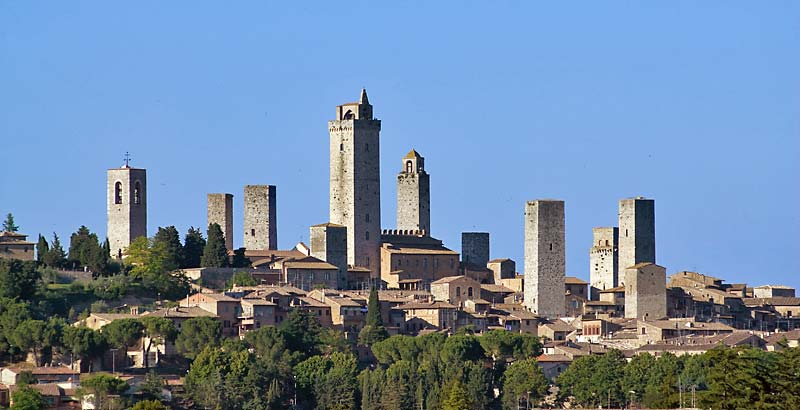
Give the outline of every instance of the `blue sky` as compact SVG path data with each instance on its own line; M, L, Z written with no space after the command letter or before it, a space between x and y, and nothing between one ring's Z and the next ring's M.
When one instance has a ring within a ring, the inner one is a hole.
M64 238L83 224L105 237L105 169L121 165L124 151L131 151L134 166L148 168L149 234L159 226L174 225L181 231L206 224L206 193L227 192L235 194L235 245L241 245L242 191L245 184L277 184L279 245L285 249L308 237L308 226L328 220L328 122L337 104L355 100L365 85L382 125L382 218L385 229L395 226L395 175L400 169L400 158L413 147L425 156L432 186L432 233L459 251L461 231L491 231L492 257L512 257L522 272L524 201L540 197L566 200L567 273L587 280L591 227L615 225L619 198L641 195L657 199L657 261L669 271L696 270L735 282L800 284L798 201L800 197L800 3L789 1L759 2L716 1L700 2L427 2L308 2L288 8L269 2L131 2L0 2L0 213L12 212L26 234L55 232Z

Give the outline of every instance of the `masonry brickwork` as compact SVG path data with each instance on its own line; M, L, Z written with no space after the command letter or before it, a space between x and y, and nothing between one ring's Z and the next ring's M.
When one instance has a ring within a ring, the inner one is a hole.
M551 318L561 317L565 315L565 220L564 201L558 200L535 200L526 203L525 214L524 276L524 305L533 312L541 316Z
M593 245L590 250L590 298L595 301L599 300L599 291L613 288L619 285L618 251L619 231L617 227L597 227L593 229Z
M380 275L381 220L380 209L380 139L381 121L373 118L373 109L368 100L366 91L362 90L359 102L340 105L336 110L336 119L328 122L330 137L330 222L347 227L348 264L369 268L373 279Z
M638 197L636 198L624 199L619 201L619 269L623 270L636 264L647 262L656 263L655 220L654 200Z
M339 270L337 278L337 289L345 289L347 285L347 272L348 268L347 253L347 228L342 225L327 223L310 227L310 242L311 256L324 261L337 267Z
M462 232L461 239L461 252L462 262L482 267L486 267L490 259L490 234L487 232Z
M277 215L276 186L272 185L247 185L244 189L244 247L249 250L277 250Z
M224 235L226 248L233 251L233 195L228 193L212 193L207 195L207 226L215 223L219 225Z
M109 242L112 256L116 258L122 258L124 251L135 238L142 236L147 236L147 191L146 170L126 167L111 169L107 170L107 235Z
M658 320L667 316L666 299L666 269L653 263L640 263L625 269L624 277L625 295L625 317L643 320Z
M402 168L397 177L397 229L405 231L423 231L426 235L430 235L430 177L424 167L424 158L419 153L412 149L402 160Z

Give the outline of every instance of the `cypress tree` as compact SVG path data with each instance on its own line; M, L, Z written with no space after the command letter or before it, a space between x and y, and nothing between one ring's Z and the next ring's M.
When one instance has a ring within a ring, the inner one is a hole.
M61 268L65 266L66 260L66 254L61 245L58 235L54 231L52 246L47 253L43 255L44 260L43 260L46 265L53 268Z
M377 342L387 339L389 336L382 321L379 298L377 289L373 288L370 292L366 322L364 327L359 334L359 344L369 346Z
M223 234L219 224L213 223L209 225L207 234L208 238L207 242L203 251L201 262L201 267L226 267L229 265L228 260L228 255Z
M45 256L49 251L49 245L46 239L43 235L39 234L39 237L37 245L37 260L40 264L44 263Z
M12 232L17 232L19 228L19 226L15 224L14 218L12 214L8 213L6 217L6 219L3 224L3 231Z
M201 231L195 227L190 227L184 238L183 257L181 268L195 268L201 266L201 259L206 245L206 241L203 236Z
M166 264L167 270L171 271L180 267L183 259L183 247L180 241L179 233L174 226L169 226L165 228L159 227L154 239L154 243L163 243L166 254Z

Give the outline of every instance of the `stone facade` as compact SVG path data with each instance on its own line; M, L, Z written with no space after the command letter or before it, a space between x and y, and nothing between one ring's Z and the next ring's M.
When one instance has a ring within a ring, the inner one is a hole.
M272 185L247 185L244 189L244 200L245 204L244 215L244 248L254 250L273 250L277 249L277 217L276 194L276 186Z
M516 278L516 264L514 260L504 258L502 259L496 259L492 260L487 263L487 268L491 270L494 274L494 284L500 284L503 279L512 279Z
M380 208L380 139L381 121L373 118L372 107L369 103L366 92L362 90L359 102L340 105L336 110L336 119L328 122L330 137L330 222L347 227L348 242L348 264L370 268L372 279L380 276L381 221Z
M525 272L524 291L524 305L533 312L544 317L555 318L565 315L565 222L564 201L558 200L535 200L526 203L525 216L525 225L524 268Z
M27 235L5 231L0 233L0 259L15 259L27 261L31 261L34 260L34 250L35 244L27 241Z
M225 240L226 247L229 251L234 249L233 246L233 195L226 193L213 193L207 195L207 221L208 225L215 223L219 225L222 230Z
M599 300L599 291L617 287L619 283L618 255L619 249L619 231L617 227L597 227L593 229L593 245L590 250L590 281L591 285L590 294L591 300L595 301Z
M347 258L347 227L340 225L328 223L310 227L310 240L311 256L318 259L322 260L339 268L339 272L337 278L337 289L343 289L347 287L347 271L348 267Z
M464 263L471 264L478 266L486 267L489 261L490 253L490 236L488 232L462 232L462 246L461 250L462 254L462 260Z
M386 230L381 237L382 244L381 251L381 279L385 287L391 289L414 290L428 290L432 282L445 277L459 275L459 254L443 246L442 241L418 232L410 234L396 230Z
M625 269L636 264L647 262L656 263L654 199L635 198L619 200L619 269Z
M402 159L403 167L397 178L397 230L421 231L430 236L430 178L424 168L424 158L413 149Z
M666 269L653 263L640 263L625 269L624 279L625 299L625 317L643 320L658 320L667 316L666 299Z
M142 236L147 236L147 203L146 170L126 167L107 170L107 236L109 241L112 256L116 258L122 258L124 251L135 238Z

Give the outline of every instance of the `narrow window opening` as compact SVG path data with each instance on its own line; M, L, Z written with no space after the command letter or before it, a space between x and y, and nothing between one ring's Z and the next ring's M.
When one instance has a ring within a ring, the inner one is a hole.
M140 184L139 180L135 182L134 191L134 204L140 204L141 200Z
M549 245L549 250L552 251L553 249L553 245L551 242Z
M253 236L254 238L255 234L255 229L251 229L251 236Z
M365 222L370 222L370 218L369 214L366 214L365 220L367 221Z
M370 239L369 237L369 233L367 230L365 233L365 240L369 240Z
M412 161L407 161L406 164L406 171L407 173L411 173L413 169L413 166Z
M115 185L115 204L121 204L122 202L122 186L121 182L116 182Z
M340 151L344 151L344 146L342 142L339 147Z

